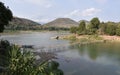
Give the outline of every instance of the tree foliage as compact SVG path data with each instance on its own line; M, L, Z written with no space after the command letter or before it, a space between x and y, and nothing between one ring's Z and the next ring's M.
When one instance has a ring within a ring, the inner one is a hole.
M83 22L80 22L78 29L78 32L76 33L80 34L84 34L85 30L86 30L86 26L85 21L81 21Z
M89 34L95 34L96 32L99 28L100 21L99 20L96 16L95 18L93 18L90 22L88 32L89 30Z
M95 29L99 29L99 26L100 22L98 18L96 18L98 17L94 18L90 21L91 25L90 23L90 28Z
M71 33L76 33L78 29L77 27L71 27L70 30Z
M102 22L101 24L100 22L99 29L99 34L105 34L106 28L107 28L106 25L107 27L106 23Z
M107 25L106 28L105 33L109 35L115 35L116 33L116 24L112 22L109 22L105 24Z
M0 2L0 32L4 32L3 31L5 27L5 25L8 25L9 21L11 21L13 17L11 10L10 11L9 7L5 7L4 4L5 3Z
M120 21L119 23L111 22L101 22L101 24L98 18L93 18L90 22L90 23L86 25L85 22L81 22L79 26L77 27L71 27L70 32L72 33L76 33L80 35L82 34L83 35L90 35L96 34L100 34L104 35L102 34L112 35L116 35L120 36Z
M118 25L116 29L116 35L120 36L120 25Z

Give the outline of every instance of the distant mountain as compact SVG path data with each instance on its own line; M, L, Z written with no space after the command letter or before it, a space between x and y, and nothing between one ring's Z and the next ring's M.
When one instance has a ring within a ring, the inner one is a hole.
M42 25L38 23L28 19L22 18L14 17L10 23L12 25Z
M38 23L28 19L16 17L14 17L7 27L6 28L6 29L11 30L28 30L35 29L41 26L42 25Z
M69 18L58 18L48 23L44 24L44 26L51 27L57 27L60 28L58 27L63 28L69 28L73 26L78 26L79 23Z
M79 23L83 21L87 24L91 23L89 22L91 21L84 20L80 20Z

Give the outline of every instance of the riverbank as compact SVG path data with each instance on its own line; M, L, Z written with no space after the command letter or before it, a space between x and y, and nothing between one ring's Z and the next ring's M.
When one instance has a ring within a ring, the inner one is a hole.
M11 34L17 34L28 33L32 33L34 31L26 31L14 30L15 31L11 30L6 30L2 33L0 33L0 35L4 35Z
M62 31L53 31L41 30L6 30L2 33L0 33L0 35L5 35L12 34L10 35L15 34L26 34L37 33L35 32L40 33L38 32L47 33L68 33L70 32Z
M120 42L120 36L116 36L102 35L79 35L75 34L71 34L69 35L61 36L60 39L64 39L69 40L73 43L83 44L87 44L101 42Z
M112 42L120 42L120 36L114 36L104 35L100 35L100 37L101 37L105 40Z

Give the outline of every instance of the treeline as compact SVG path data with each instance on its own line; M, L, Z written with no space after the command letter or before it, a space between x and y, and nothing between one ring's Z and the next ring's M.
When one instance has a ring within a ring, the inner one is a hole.
M41 29L41 26L39 25L21 25L23 24L19 25L9 24L9 26L7 26L6 25L5 30L37 30Z
M67 31L71 30L69 28L59 27L55 27L49 26L51 27L43 27L45 26L41 27L41 30L45 30L54 31L59 31L60 30Z
M53 31L57 31L61 30L68 31L69 29L70 28L58 27L47 27L40 25L10 25L4 28L7 30L44 30Z
M70 28L70 32L73 33L80 35L91 35L96 34L105 35L103 34L110 35L116 35L120 36L120 23L110 22L100 22L100 20L96 17L92 19L89 24L86 24L85 21L80 22L79 26L77 27L72 27Z

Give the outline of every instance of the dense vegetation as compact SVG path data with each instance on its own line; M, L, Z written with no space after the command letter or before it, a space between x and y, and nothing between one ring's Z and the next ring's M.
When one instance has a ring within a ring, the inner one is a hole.
M36 59L32 52L25 50L21 50L21 48L16 45L11 45L8 41L4 40L6 41L1 40L0 43L0 75L2 74L3 75L63 75L63 73L59 68L58 70L59 64L60 63L56 63L58 62L51 60L53 59L39 59L41 62L38 64L37 65Z
M13 16L12 17L12 13L10 9L8 8L10 7L6 7L5 8L4 3L0 2L0 32L4 32L3 31L6 25L8 25L9 21L11 21Z
M79 27L72 27L70 28L70 32L73 33L81 35L87 35L98 34L105 35L103 34L108 35L116 35L120 36L120 23L110 22L105 22L107 23L101 22L100 21L97 17L96 17L92 19L89 24L86 24L84 21L80 22Z
M52 31L61 31L59 30L68 31L69 29L70 28L58 27L47 27L39 25L30 26L29 24L29 26L23 25L11 25L7 27L6 28L5 30L15 31L18 30L34 30L32 31L36 30L43 31L41 30L45 31L43 30Z

